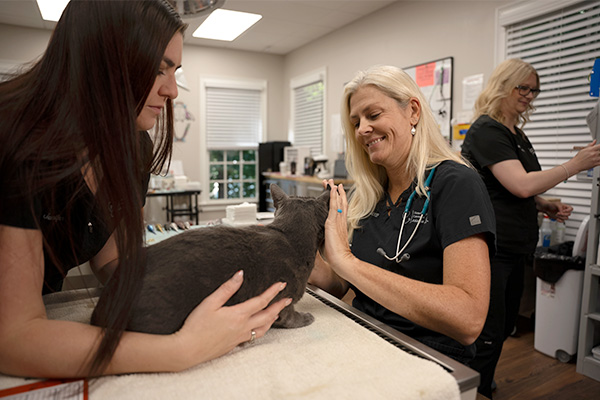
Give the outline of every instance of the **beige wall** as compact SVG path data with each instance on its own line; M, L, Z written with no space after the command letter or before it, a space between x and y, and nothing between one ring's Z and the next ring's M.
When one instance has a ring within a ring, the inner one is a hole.
M494 68L495 18L495 8L512 2L485 0L453 1L406 0L394 3L287 55L285 61L285 81L315 69L325 67L327 71L326 129L330 130L331 114L339 114L341 97L344 83L350 80L357 71L376 64L387 64L406 67L450 56L454 57L453 92L453 115L462 110L462 80L467 76L482 73L486 79ZM289 85L285 85L286 117L289 118ZM335 158L328 145L327 154L330 160Z
M51 31L39 29L32 29L0 24L0 67L8 63L23 63L35 60L38 57L44 52L50 37Z

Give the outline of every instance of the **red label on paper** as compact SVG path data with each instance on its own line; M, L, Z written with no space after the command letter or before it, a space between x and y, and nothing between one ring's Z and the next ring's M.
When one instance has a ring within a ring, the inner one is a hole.
M435 81L434 77L435 67L435 62L422 65L416 67L416 82L419 87L423 87L430 86L434 85Z

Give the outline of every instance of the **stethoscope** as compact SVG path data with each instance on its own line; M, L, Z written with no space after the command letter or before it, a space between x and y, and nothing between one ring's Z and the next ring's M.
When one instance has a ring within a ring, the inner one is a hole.
M426 214L430 200L430 187L436 167L433 167L430 172L425 182L426 198L425 202L421 211L419 219L411 235L401 250L400 248L401 240L405 223L406 217L412 205L413 200L416 195L416 190L414 190L409 197L404 210L401 227L398 238L396 253L395 257L388 257L384 250L381 247L377 249L377 253L389 260L394 260L398 263L410 259L410 253L402 254L409 244L415 235L424 215Z

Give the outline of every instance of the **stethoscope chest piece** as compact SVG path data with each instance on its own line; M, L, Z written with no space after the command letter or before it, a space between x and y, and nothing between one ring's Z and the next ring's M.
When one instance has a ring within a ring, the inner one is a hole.
M427 211L430 201L430 187L436 167L433 167L430 172L425 182L426 198L422 209L419 214L419 218L411 235L402 248L400 249L404 226L415 196L416 196L416 190L413 191L407 201L404 211L401 225L398 237L396 252L395 257L389 257L381 247L377 249L377 253L389 260L395 260L397 264L410 259L410 254L404 252L414 237L423 218Z

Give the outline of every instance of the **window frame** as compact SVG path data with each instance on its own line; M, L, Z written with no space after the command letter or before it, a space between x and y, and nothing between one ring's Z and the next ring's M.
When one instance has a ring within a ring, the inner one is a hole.
M296 107L295 90L301 87L316 83L321 81L323 85L322 110L321 137L321 146L319 154L311 147L311 156L313 157L324 154L327 147L326 122L327 110L327 79L326 68L324 67L318 69L291 79L290 82L290 118L288 132L288 141L294 146L299 146L296 142L294 128L296 120Z
M262 79L241 78L243 79L201 76L200 81L200 136L199 153L202 160L200 164L200 169L203 185L200 200L203 210L210 211L220 211L225 209L227 205L239 204L243 202L258 203L259 176L258 175L258 147L259 143L264 141L267 136L267 81ZM244 90L259 90L261 102L260 111L261 127L258 140L255 147L243 146L228 146L216 149L209 149L207 143L207 89L211 87ZM210 163L209 150L220 150L224 151L233 150L256 150L256 185L257 189L255 198L238 198L210 199L211 188L210 183Z
M211 186L211 177L208 178L207 192L210 202L221 201L235 201L236 203L243 202L257 202L259 191L259 185L258 154L258 148L240 147L241 148L229 149L207 149L207 152L216 151L223 152L223 161L211 161L209 156L209 176L210 172L211 166L216 165L223 165L223 179L219 180L226 184L231 183L239 183L243 189L243 184L251 181L243 178L243 174L244 166L249 165L254 165L254 174L255 178L253 182L255 185L255 192L256 196L252 198L250 197L229 198L223 199L214 199L210 198ZM247 151L254 151L254 161L250 162L244 161L242 153L240 156L240 160L237 162L229 162L227 153L233 151L240 153ZM240 165L240 178L230 180L227 178L228 172L227 167L230 165ZM228 188L224 187L225 194Z
M500 7L496 10L495 58L495 66L506 59L506 30L508 26L530 19L540 17L546 14L584 2L583 0L532 0L525 2L519 2L513 3Z

